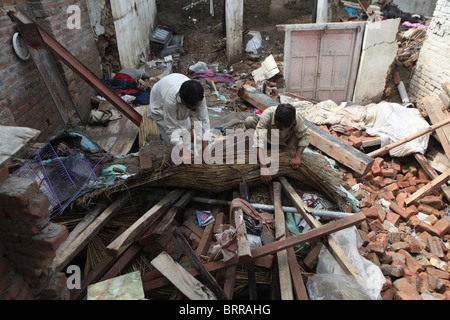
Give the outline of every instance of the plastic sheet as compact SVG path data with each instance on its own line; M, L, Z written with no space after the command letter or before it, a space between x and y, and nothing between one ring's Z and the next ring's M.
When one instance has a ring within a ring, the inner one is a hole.
M324 246L319 255L319 259L316 271L316 275L309 277L307 284L308 293L312 300L381 300L380 292L385 282L385 278L379 267L374 264L360 255L357 248L361 246L363 242L356 228L352 227L338 232L332 235L332 236L348 257L353 266L362 278L358 280L354 277L346 275L342 269L326 248Z

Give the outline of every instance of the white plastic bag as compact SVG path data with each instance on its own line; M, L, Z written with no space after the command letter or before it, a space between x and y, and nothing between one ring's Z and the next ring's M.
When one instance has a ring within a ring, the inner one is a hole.
M338 232L332 235L336 242L341 247L348 257L353 266L361 276L358 282L355 277L346 275L342 269L326 248L324 246L319 255L319 259L315 275L309 278L307 284L308 292L312 300L346 300L354 299L361 300L363 299L378 300L382 299L380 293L385 281L384 275L378 266L361 256L357 248L364 244L355 226Z
M262 39L256 36L253 36L253 37L247 44L246 48L246 52L256 54L258 53L258 49L260 49L262 45Z

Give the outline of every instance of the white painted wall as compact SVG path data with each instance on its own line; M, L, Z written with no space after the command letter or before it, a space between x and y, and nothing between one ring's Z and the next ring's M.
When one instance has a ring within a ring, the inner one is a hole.
M120 61L123 68L135 68L139 65L141 58L148 59L150 47L150 36L154 29L156 24L156 19L157 9L155 0L111 0L112 12L117 36L118 48L120 57Z
M417 100L427 96L434 96L438 97L442 90L442 84L450 81L450 0L438 0L434 14L427 33L426 39L420 52L420 56L413 76L409 84L409 93L411 97Z
M95 36L99 36L105 33L105 29L101 24L102 13L104 6L105 8L106 0L87 0L87 5L90 18L91 25L94 31Z
M390 19L382 21L367 23L366 28L362 51L360 67L355 89L354 102L361 105L365 105L369 103L379 103L386 87L386 81L392 64L395 60L398 49L396 38L400 21L400 19Z

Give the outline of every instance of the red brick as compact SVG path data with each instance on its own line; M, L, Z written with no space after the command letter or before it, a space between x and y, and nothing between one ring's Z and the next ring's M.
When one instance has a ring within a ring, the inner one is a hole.
M381 171L381 175L385 177L388 177L393 178L395 175L395 170L393 169L382 169Z
M22 236L20 237L22 244L39 250L49 250L56 251L61 244L67 239L68 235L68 231L66 227L54 224L49 224L40 234L32 237L26 236Z
M433 267L428 267L426 270L426 271L429 275L433 275L441 279L446 280L450 280L450 273L437 269Z
M401 250L405 250L405 249L409 250L409 244L406 242L395 242L397 243L393 243L390 248L394 251L397 252Z
M15 275L15 276L12 280L12 282L8 289L7 294L13 299L14 299L18 296L22 289L22 285L25 283L24 278L20 275Z
M381 175L381 168L379 162L375 161L373 165L372 166L371 170L373 175L376 176L376 177Z
M405 278L401 278L393 282L394 293L394 299L397 300L423 300L419 293L417 291L415 287L410 282L410 281Z
M369 225L371 229L372 230L377 233L380 232L385 232L385 230L381 222L377 219L377 220L372 221Z
M372 219L378 219L380 217L377 208L374 206L372 206L368 208L362 208L361 211L367 218Z
M392 169L396 170L397 171L401 171L401 165L399 160L397 159L392 159L391 164Z
M395 203L391 203L389 207L392 211L400 215L403 219L407 220L411 219L409 218L414 214L412 214L401 207Z
M399 223L401 219L401 216L389 210L387 212L386 219L391 222L394 226L398 226Z
M393 300L394 296L394 290L391 288L390 288L386 290L381 292L381 297L383 301L389 301Z
M439 219L433 227L437 229L439 233L438 236L441 237L442 237L447 234L450 230L450 218L446 216L445 216L441 219Z
M397 183L393 183L383 188L383 190L394 192L398 191L399 189L399 187Z
M28 206L31 198L39 192L39 188L36 182L31 180L14 177L10 177L5 181L0 184L0 206L6 207L17 206Z

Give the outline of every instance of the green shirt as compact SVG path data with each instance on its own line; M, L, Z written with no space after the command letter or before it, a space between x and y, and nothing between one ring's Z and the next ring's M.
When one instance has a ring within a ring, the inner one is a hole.
M288 140L295 135L298 140L298 147L308 147L310 143L310 137L309 133L302 116L298 111L296 114L296 121L289 127L283 130L280 130L276 127L275 118L275 113L278 107L274 106L276 107L271 107L265 110L261 116L258 124L255 131L254 139L254 143L255 147L259 148L264 149L266 142L266 137L268 142L268 143L272 143L272 130L274 129L279 130L279 141L279 145L285 145ZM267 134L264 133L267 129Z

